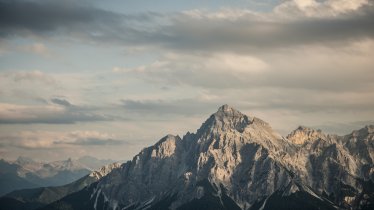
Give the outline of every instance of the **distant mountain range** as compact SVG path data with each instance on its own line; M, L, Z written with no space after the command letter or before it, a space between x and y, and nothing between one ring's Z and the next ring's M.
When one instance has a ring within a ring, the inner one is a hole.
M101 160L91 157L86 156L75 160L69 159L61 161L48 162L39 162L27 157L20 157L15 161L0 160L0 196L15 190L48 186L58 186L70 183L90 173L90 172L114 161L110 160Z
M76 210L80 209L131 210L154 210L158 209L197 210L285 210L298 209L311 210L350 209L365 210L374 209L374 126L370 125L343 136L326 134L321 131L301 126L290 133L287 137L283 137L273 130L269 124L256 117L245 115L231 107L224 105L208 118L195 133L188 133L183 137L167 135L152 146L145 148L131 160L119 166L108 169L108 173L97 174L96 180L90 184L84 184L72 191L67 190L59 200L43 202L48 204L38 209L43 210ZM24 193L17 193L22 196L3 197L0 206L9 206L13 209L30 209L31 204L27 204Z
M111 164L104 166L100 169L89 174L73 182L63 186L43 187L38 188L17 190L10 193L0 198L0 209L25 210L32 210L41 207L58 200L70 194L78 191L94 183L106 175L112 170L121 166L121 163L111 163Z

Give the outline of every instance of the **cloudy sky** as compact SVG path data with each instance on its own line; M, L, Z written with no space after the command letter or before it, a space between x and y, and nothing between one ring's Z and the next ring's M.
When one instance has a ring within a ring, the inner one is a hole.
M274 129L285 135L300 125L318 128L330 133L346 134L367 124L374 124L374 2L370 0L228 0L160 0L156 1L138 0L0 0L0 158L13 159L21 154L42 160L53 160L90 155L100 158L129 159L142 148L154 143L168 133L182 135L188 131L195 132L202 122L222 104L228 104L251 116L256 116L270 123Z

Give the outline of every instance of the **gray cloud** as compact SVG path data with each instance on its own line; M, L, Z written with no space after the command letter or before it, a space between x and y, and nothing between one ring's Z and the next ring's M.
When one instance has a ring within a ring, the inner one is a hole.
M54 0L37 0L33 1L21 0L0 0L0 37L9 38L16 36L41 36L44 38L63 37L69 40L77 40L91 43L121 43L127 45L137 42L139 36L146 37L142 35L148 30L152 30L153 24L153 20L161 18L161 14L154 13L150 12L136 15L121 14L94 7L90 1Z
M367 125L374 125L374 120L369 120L371 121L355 121L351 122L343 123L330 122L329 124L315 125L312 127L322 129L324 132L329 133L336 133L340 135L344 135L348 134L354 130L357 130L362 128Z
M224 9L216 11L194 11L167 13L122 14L103 10L86 1L30 0L0 0L0 44L9 50L23 40L38 43L25 46L21 51L47 53L48 49L59 51L59 46L68 42L77 42L90 45L105 44L131 50L135 48L134 53L117 63L117 51L109 49L113 54L113 60L104 57L95 71L72 75L46 75L39 71L10 74L1 79L0 124L3 124L3 134L10 132L9 127L17 131L28 128L27 124L42 123L53 124L45 128L70 129L76 126L62 125L80 122L97 122L93 123L82 123L83 127L106 129L129 136L124 139L147 139L148 143L169 132L183 134L185 129L195 129L222 104L228 103L245 113L262 118L286 134L299 124L321 128L326 131L347 133L361 124L350 124L351 119L362 120L369 124L373 118L374 96L373 52L374 46L374 10L372 4L338 13L309 16L290 7L288 11L274 11L267 13L258 13L244 9ZM65 148L64 154L76 153L70 148L82 148L86 145L113 145L106 154L99 151L100 147L88 147L93 151L106 155L113 154L112 149L127 151L127 156L136 150L117 147L120 143L117 137L109 135L81 135L38 133L25 133L21 136L6 137L13 148ZM110 75L104 78L89 79L92 73L113 61L123 75ZM67 68L82 69L80 58L72 59L67 55ZM133 64L150 60L148 53L159 56L154 62L142 63L137 67L131 68ZM38 67L59 71L51 66L39 63ZM91 48L97 50L92 54L108 53L101 48ZM17 61L18 53L9 53L10 57ZM75 103L68 98L74 98L87 105ZM96 64L83 62L86 68ZM117 121L122 122L104 122L105 126L97 121ZM46 125L32 125L32 129L40 127ZM123 123L124 117L133 121ZM34 101L38 97L49 100ZM15 152L9 149L8 156ZM24 124L14 126L5 124ZM324 11L317 8L314 12ZM167 87L161 90L156 87Z
M149 115L156 115L158 120L160 116L167 117L179 115L180 116L198 116L204 113L210 113L216 109L216 108L222 104L216 102L202 101L196 98L184 98L186 99L168 100L137 100L125 99L121 101L123 107L131 114L140 114L145 117L153 117Z
M15 0L17 1L2 0L0 3L0 20L1 34L4 36L16 35L28 32L38 34L48 32L53 32L60 29L77 29L80 27L84 28L87 23L91 24L95 23L98 26L103 23L108 23L114 21L118 18L116 14L101 10L82 4L80 4L75 1L55 1L51 0L45 1L37 1Z
M127 144L127 142L120 140L114 138L116 137L107 133L102 133L95 131L75 131L67 133L66 132L46 131L21 131L21 132L5 135L0 135L0 147L14 147L26 149L51 149L62 148L72 146L87 146L120 145Z
M72 106L72 104L68 101L65 99L56 98L52 98L51 101L52 103L60 105L67 107Z
M196 87L200 87L212 89L269 88L299 89L308 90L318 90L338 92L353 91L364 92L373 87L374 74L371 73L373 62L370 58L374 55L371 51L369 46L374 46L374 42L364 42L365 47L361 49L362 46L351 44L338 47L332 49L324 47L313 47L290 50L285 54L281 52L264 55L259 57L225 53L223 54L206 54L202 53L190 54L185 53L168 55L162 57L150 64L130 69L119 69L117 73L121 73L143 79L149 82L160 84L166 84L176 86L182 86L186 85Z
M332 92L325 92L305 90L290 89L284 88L272 88L254 87L250 89L235 90L211 90L209 94L213 96L218 96L215 99L205 100L198 98L200 97L175 100L136 100L126 99L121 101L124 108L131 114L139 114L145 117L152 115L167 117L168 116L200 116L203 114L211 114L220 106L226 103L232 103L232 105L241 110L247 110L257 112L262 112L273 111L277 112L292 111L296 115L306 115L323 112L332 115L347 112L351 112L355 110L371 114L374 103L371 99L374 93L369 92L359 95L355 93L350 95L345 93L339 94Z
M89 146L94 146L113 145L119 145L126 144L126 142L114 139L110 139L94 138L90 137L92 138L83 138L77 139L71 142L67 142L55 141L54 144L63 144L72 145Z
M16 82L24 81L39 82L48 85L52 85L50 86L56 85L57 82L56 81L53 77L40 71L36 70L32 71L26 72L25 71L21 72L17 72L7 73L0 75L0 77L8 78L12 79Z
M91 114L76 113L72 112L73 113L60 114L62 115L58 114L57 115L51 114L51 116L37 116L31 119L27 118L16 118L18 119L12 118L0 118L0 124L73 124L77 122L91 122L102 121L106 121L110 120L109 118L102 116ZM39 113L32 113L37 115Z
M34 105L27 105L5 104L0 104L0 124L72 124L78 122L88 122L105 121L109 121L120 118L106 114L100 114L100 108L97 107L81 106L72 105L69 101L65 99L54 98L50 101L54 104Z
M280 48L298 45L319 44L329 44L340 43L341 41L354 40L366 38L372 38L374 34L374 30L372 26L374 23L374 8L371 6L353 13L336 17L307 18L305 17L290 20L286 19L261 20L250 14L231 20L216 18L208 18L204 17L195 19L188 16L183 16L176 19L174 24L166 29L170 35L165 37L165 42L178 49L203 49L237 51L247 51L260 50L264 48Z
M0 4L0 35L5 36L34 34L35 35L55 35L68 34L71 38L85 41L89 40L102 43L120 43L124 45L155 46L176 50L227 51L245 52L262 51L262 50L320 43L336 44L343 41L369 38L373 38L374 32L374 8L372 4L364 6L356 11L329 17L297 17L293 19L288 19L276 14L267 16L249 12L232 17L221 18L209 13L205 16L203 12L197 14L177 13L165 15L158 13L145 13L133 15L115 13L97 8L89 4L81 4L74 1L28 1L18 0L14 1L2 0ZM242 12L243 11L221 11L223 17L226 13Z

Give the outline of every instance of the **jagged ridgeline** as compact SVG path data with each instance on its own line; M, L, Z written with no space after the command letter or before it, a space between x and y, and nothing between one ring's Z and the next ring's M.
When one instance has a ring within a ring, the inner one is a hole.
M142 210L162 209L245 210L322 209L374 209L374 169L373 165L374 155L374 126L367 126L348 135L342 136L324 134L323 132L304 127L299 127L285 138L273 130L269 124L258 118L245 115L225 104L209 117L195 133L188 133L183 137L167 135L154 145L144 149L131 160L114 169L107 175L90 185L42 208L46 210L63 209L107 209Z
M0 210L31 210L40 208L56 201L68 195L78 191L96 182L106 175L115 168L118 168L122 165L119 163L112 163L102 167L98 171L93 171L89 174L71 183L65 185L57 186L41 187L29 189L16 190L0 198Z

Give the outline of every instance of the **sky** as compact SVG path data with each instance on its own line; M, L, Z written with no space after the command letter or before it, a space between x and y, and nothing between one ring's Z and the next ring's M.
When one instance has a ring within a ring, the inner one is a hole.
M279 133L285 136L300 125L321 129L326 133L347 134L366 125L374 124L374 0L205 0L160 0L156 1L138 0L0 0L0 158L14 159L21 155L40 160L58 160L88 155L104 159L129 160L143 148L153 144L167 134L184 135L187 131L195 132L207 118L223 104L227 104L252 117L258 117L268 122Z

